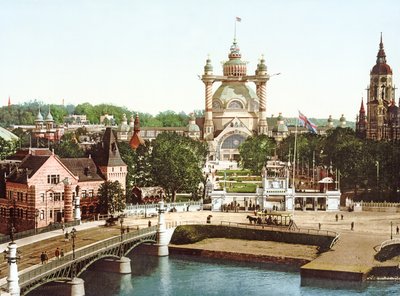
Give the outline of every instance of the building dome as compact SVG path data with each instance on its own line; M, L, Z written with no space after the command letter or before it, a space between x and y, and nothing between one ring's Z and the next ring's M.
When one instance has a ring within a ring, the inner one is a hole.
M332 128L333 126L333 120L331 115L329 115L329 118L327 120L327 126L328 128Z
M372 68L371 73L371 74L376 75L392 75L392 71L391 67L387 64L386 63L382 64L377 64Z
M241 58L240 50L237 44L236 40L235 39L230 49L230 52L228 56L229 60L224 63L223 68L223 72L224 76L238 77L247 75L246 74L247 68L247 63L242 61Z
M212 74L213 72L213 67L211 63L211 59L208 57L206 61L206 65L204 67L204 73L207 74Z
M286 133L288 132L288 129L285 123L281 114L282 113L279 113L276 124L273 129L273 132Z
M190 118L188 126L188 132L200 132L200 128L199 127L195 122L195 116L193 112L190 116Z
M125 112L122 117L122 121L120 125L119 126L118 130L122 132L129 132L131 128L129 124L128 126L127 119Z
M342 113L342 117L341 115L339 122L340 120L339 127L340 127L344 128L346 125L346 120L343 114Z
M213 108L216 112L219 109L241 109L251 111L258 111L258 98L255 92L249 86L244 83L240 82L223 82L215 92L213 96Z
M53 117L50 111L50 107L49 106L49 111L46 117L46 121L53 121Z
M37 115L35 119L36 123L38 121L43 121L43 117L40 111L40 107Z

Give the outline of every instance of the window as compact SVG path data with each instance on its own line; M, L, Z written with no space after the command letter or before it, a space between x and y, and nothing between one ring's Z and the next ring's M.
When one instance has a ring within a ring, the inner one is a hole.
M243 105L240 101L234 100L235 101L231 101L228 106L228 109L243 109Z
M49 200L52 201L53 201L53 193L50 192L48 196L49 196Z
M64 201L64 196L65 196L63 191L61 194L62 201Z
M55 192L54 195L54 201L60 201L61 199L61 193L59 192Z
M60 176L58 175L48 175L47 178L47 182L50 184L58 184L60 181Z
M51 209L49 214L50 216L51 219L53 216L53 211Z
M81 193L81 198L86 198L86 190L82 190Z
M44 218L44 210L41 210L40 213L40 219L43 220Z
M40 193L40 197L42 202L44 203L45 201L45 194L44 193Z
M88 191L88 195L91 199L94 195L94 191L93 190L90 190Z

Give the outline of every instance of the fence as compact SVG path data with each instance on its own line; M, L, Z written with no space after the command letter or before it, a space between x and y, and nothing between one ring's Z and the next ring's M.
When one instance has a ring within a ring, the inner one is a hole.
M400 203L389 202L383 201L385 202L367 202L361 201L360 203L363 208L374 208L372 207L379 208L377 207L381 208L396 207L400 207Z
M158 202L153 204L137 204L135 205L131 204L127 204L126 209L125 207L124 213L129 216L137 215L141 215L148 216L157 215L159 207ZM202 209L203 205L202 201L188 201L190 202L185 202L165 203L165 211L175 211L179 212L190 211L197 211Z
M44 233L59 229L62 229L62 223L53 223L49 225L48 226L35 229L32 229L15 233L14 234L14 240L15 240L35 235L37 234ZM10 236L1 236L0 239L0 244L6 243L11 241ZM71 227L75 226L79 224L79 221L74 221L72 222L64 223L65 228L66 227Z

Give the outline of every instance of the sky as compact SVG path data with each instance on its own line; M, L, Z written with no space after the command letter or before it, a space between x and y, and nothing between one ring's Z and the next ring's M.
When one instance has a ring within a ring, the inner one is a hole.
M248 62L247 74L253 74L259 59L263 53L271 78L267 85L267 114L277 116L280 111L284 117L296 117L299 110L309 117L326 118L330 115L337 120L343 113L348 121L354 121L359 109L362 97L366 100L366 89L369 83L369 74L376 61L381 31L388 63L392 67L394 83L400 85L400 1L394 0L279 0L226 1L222 0L151 0L0 0L0 105L6 105L10 96L12 105L34 100L50 104L108 103L126 107L130 110L155 114L168 110L187 113L205 108L204 85L197 75L202 75L207 55L211 58L215 75L222 75L221 62L226 61L233 38L236 17L241 17L236 34L243 60ZM214 84L215 91L219 84Z

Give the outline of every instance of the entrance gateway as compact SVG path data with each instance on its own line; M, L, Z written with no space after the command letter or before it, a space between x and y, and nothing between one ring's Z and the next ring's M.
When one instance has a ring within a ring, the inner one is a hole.
M264 210L293 211L295 210L330 211L336 211L340 210L340 201L341 193L339 189L333 188L336 183L334 179L330 177L321 178L313 188L309 189L302 187L293 191L289 167L287 163L277 160L270 160L262 171L262 187L256 189L255 193L240 193L228 192L224 189L218 190L213 190L210 195L212 202L212 211L222 211L227 205L239 205L239 210L251 210L255 209ZM215 180L210 181L215 185Z

